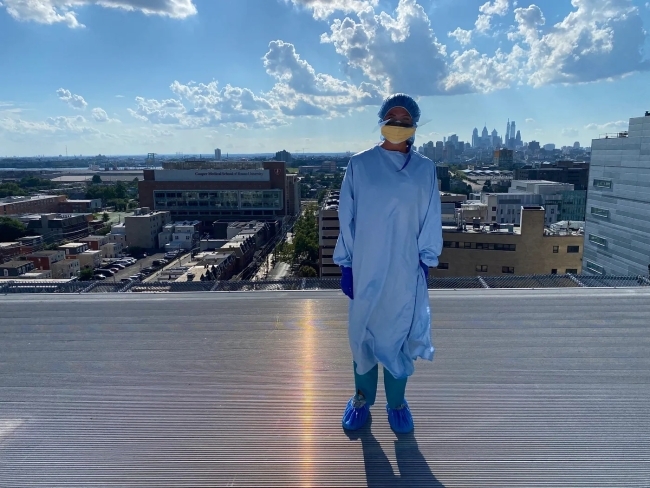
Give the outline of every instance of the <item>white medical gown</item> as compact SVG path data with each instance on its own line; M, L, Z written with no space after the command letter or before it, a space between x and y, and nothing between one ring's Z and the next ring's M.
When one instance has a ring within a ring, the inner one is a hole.
M406 378L414 372L414 362L418 357L431 361L434 353L431 336L431 322L427 284L419 261L436 268L442 247L441 205L435 163L412 149L408 154L385 150L378 145L352 157L347 168L340 193L339 210L340 232L333 256L335 264L353 268L353 298L349 304L349 339L353 358L357 365L357 374L366 374L379 362L396 378ZM408 164L404 165L410 153Z

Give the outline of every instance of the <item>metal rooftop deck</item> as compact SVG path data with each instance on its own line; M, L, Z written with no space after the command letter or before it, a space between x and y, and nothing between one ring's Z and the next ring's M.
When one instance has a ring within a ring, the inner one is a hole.
M138 487L298 486L385 487L649 487L650 478L650 287L607 289L575 288L536 290L432 290L434 362L418 362L406 392L417 426L413 435L395 436L387 425L381 379L371 427L348 437L340 427L341 414L354 386L347 335L347 301L339 292L169 293L163 295L130 293L59 295L7 295L0 297L0 486L5 487Z

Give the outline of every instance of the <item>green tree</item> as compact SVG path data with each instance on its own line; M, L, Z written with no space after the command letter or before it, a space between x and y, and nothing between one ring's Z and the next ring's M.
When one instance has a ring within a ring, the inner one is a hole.
M115 185L115 193L117 198L120 199L125 199L127 195L127 189L125 185L120 181Z
M102 180L100 176L96 174L92 178L92 184L98 184L102 183Z
M79 280L82 281L88 281L92 279L93 275L93 270L90 268L85 268L80 271L80 275Z
M318 207L315 205L310 205L305 210L303 214L298 218L294 227L294 236L293 240L294 246L294 261L306 261L309 263L317 263L319 254L318 237L318 224L317 213Z
M11 182L9 183L0 184L0 198L12 196L24 196L28 193L15 183Z
M26 226L22 222L18 220L6 217L0 217L0 242L12 242L21 237L25 236L27 232Z
M102 216L102 220L105 224L106 223L110 220L110 217L108 213L106 212L104 212Z
M305 265L300 268L299 272L299 276L309 278L318 276L317 272L313 267Z

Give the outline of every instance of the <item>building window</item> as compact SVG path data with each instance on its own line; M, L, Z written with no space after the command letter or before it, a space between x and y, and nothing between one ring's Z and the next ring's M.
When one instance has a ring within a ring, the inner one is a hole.
M579 253L579 246L567 246L567 253Z
M472 247L472 243L470 242L464 242L464 248L467 249Z
M609 210L596 207L591 207L591 214L595 216L606 218L609 218Z
M504 218L501 218L501 222L499 223L504 223Z
M500 209L500 214L503 214L503 209L504 208Z
M589 241L593 243L603 247L607 247L607 240L599 236L591 234L589 234Z
M497 219L496 216L492 216L491 220L494 222L496 222Z
M557 269L552 269L551 272L552 275L556 275L557 273Z
M553 246L553 253L559 253L559 246Z
M492 211L497 211L497 207L495 206L493 206L492 209Z
M514 274L514 267L510 267L504 266L502 268L502 273L510 274Z
M577 269L566 269L566 274L577 274Z
M449 263L439 263L437 267L437 269L445 269L445 270L449 269Z
M605 271L603 267L598 265L597 264L590 261L586 261L586 265L587 269L593 272L601 275L605 274Z
M476 265L476 272L487 272L488 270L488 266L486 265Z
M612 181L610 180L596 179L593 180L593 186L596 188L612 189Z

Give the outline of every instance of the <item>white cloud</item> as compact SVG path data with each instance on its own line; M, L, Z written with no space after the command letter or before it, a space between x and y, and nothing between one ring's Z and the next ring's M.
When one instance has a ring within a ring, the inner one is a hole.
M87 121L82 115L68 117L61 116L53 117L49 117L44 121L29 121L18 118L6 118L0 119L0 128L7 132L20 135L37 134L45 135L54 134L95 135L102 135L101 132L91 127L86 126Z
M356 13L370 9L378 5L378 0L285 0L285 2L291 2L294 6L307 8L312 10L315 19L325 19L337 11L348 13Z
M115 98L124 98L124 95L118 95L120 94L116 95L115 94Z
M554 25L547 33L542 35L538 27L546 23L541 10L533 4L526 9L520 8L515 10L515 18L518 24L517 34L528 47L528 60L525 67L528 74L527 82L534 87L555 83L577 83L595 81L625 75L636 71L650 69L650 63L642 59L641 50L645 41L645 33L638 10L629 0L572 0L572 4L576 10L571 12L560 22Z
M526 118L525 121L527 123L533 123L536 121L532 118Z
M625 120L615 121L609 122L602 124L591 123L585 126L585 130L594 131L596 130L604 132L611 131L617 132L615 131L627 130L629 126L629 122Z
M187 128L208 127L230 125L235 128L269 128L287 123L287 117L332 116L342 115L360 107L380 103L383 97L378 87L369 83L360 83L358 86L322 73L317 73L311 65L300 57L292 44L277 40L270 43L268 51L262 59L267 73L277 81L268 93L255 94L249 89L226 85L221 88L216 80L207 84L192 82L185 84L175 80L170 87L176 98L161 101L136 98L139 107L128 111L136 118L156 124L172 124Z
M452 32L448 32L448 36L453 37L463 46L467 45L471 42L472 34L472 30L465 30L458 27Z
M120 122L119 120L110 118L106 112L102 109L98 107L93 109L92 109L91 113L94 120L97 122L103 123L108 122Z
M72 9L88 5L96 5L108 8L118 8L130 11L139 11L147 15L158 15L181 19L197 14L193 0L3 0L2 5L14 19L22 21L31 21L44 24L64 23L71 28L81 28L85 26L77 20L77 13Z
M346 58L346 69L358 69L371 80L380 84L388 92L402 91L417 95L434 95L444 93L443 81L448 71L445 46L439 43L431 27L429 19L422 7L413 0L400 0L394 17L384 12L377 15L371 9L358 13L359 23L349 18L334 20L330 27L332 33L321 35L321 42L333 44L337 52Z
M67 102L69 106L75 109L80 110L85 110L88 104L81 95L73 94L68 90L63 88L59 88L56 92L60 100Z
M475 30L480 33L485 33L489 31L491 27L491 20L494 15L502 16L506 15L509 9L508 0L495 0L491 1L488 1L479 8L480 13L475 23Z
M579 131L577 129L573 128L563 128L561 131L561 135L565 136L566 137L575 137L579 135Z

